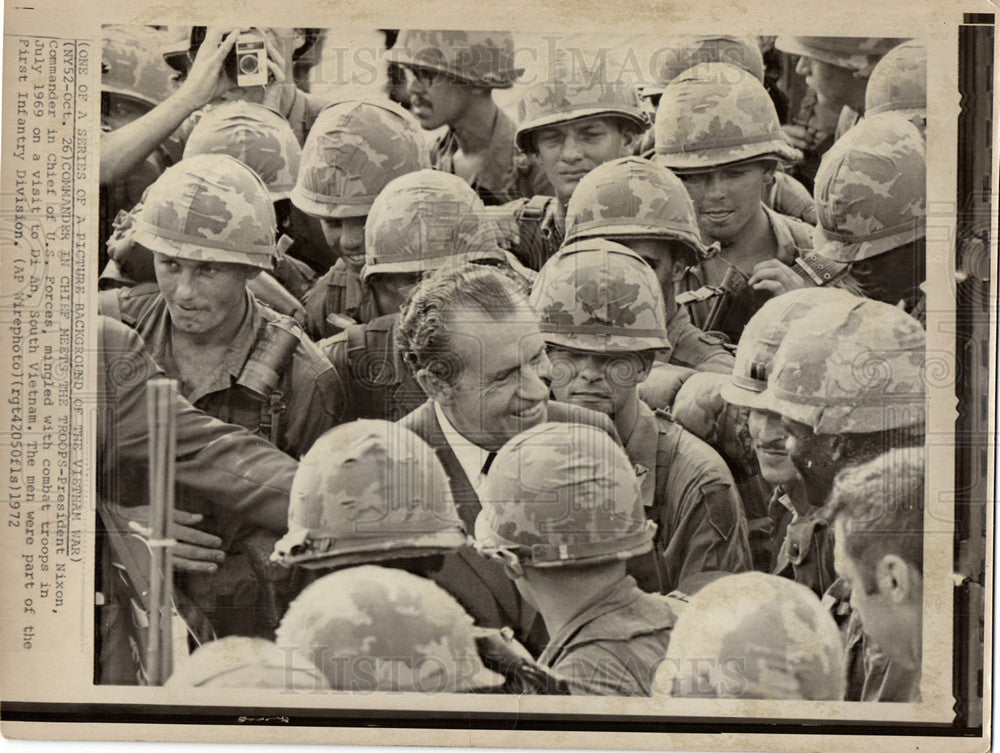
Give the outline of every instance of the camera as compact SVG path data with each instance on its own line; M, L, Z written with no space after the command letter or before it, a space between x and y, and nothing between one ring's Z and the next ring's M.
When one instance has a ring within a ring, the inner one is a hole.
M253 31L240 34L224 62L224 69L229 78L242 88L267 85L269 78L268 58L265 37L258 32ZM192 27L189 49L192 60L205 37L206 27Z

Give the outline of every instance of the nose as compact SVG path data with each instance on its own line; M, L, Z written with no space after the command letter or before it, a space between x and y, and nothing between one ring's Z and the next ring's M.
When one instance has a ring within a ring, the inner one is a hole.
M349 254L353 254L363 249L364 245L364 220L345 220L340 227L339 242L342 253Z
M578 377L589 383L599 382L603 380L605 375L603 368L592 355L585 358L581 359L578 365Z
M719 199L723 198L725 194L725 184L719 171L713 171L706 176L704 192L706 198Z
M195 292L195 281L193 273L190 269L183 269L175 276L174 297L178 299L189 299L193 297Z
M584 156L580 141L577 138L573 133L568 133L563 141L560 156L562 161L568 163L573 163L581 160Z
M796 62L795 72L799 75L804 77L810 74L811 72L810 58L803 56Z
M544 352L537 366L530 366L522 371L522 377L519 383L519 397L525 401L538 402L545 400L549 396L552 363Z
M407 92L410 94L422 94L426 91L426 87L420 82L419 78L409 71L406 72L407 88Z

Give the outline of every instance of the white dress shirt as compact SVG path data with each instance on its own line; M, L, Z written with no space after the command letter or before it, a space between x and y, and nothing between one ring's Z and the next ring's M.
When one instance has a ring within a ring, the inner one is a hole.
M482 470L489 457L490 452L472 443L456 430L448 419L438 403L434 402L434 408L438 422L443 434L461 466L474 490L478 491L486 477Z

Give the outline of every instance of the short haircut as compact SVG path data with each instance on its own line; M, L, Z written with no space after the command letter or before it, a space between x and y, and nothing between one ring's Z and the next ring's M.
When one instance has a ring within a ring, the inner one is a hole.
M838 532L844 537L841 544L858 569L866 594L876 593L875 566L885 555L895 554L923 574L923 557L925 465L923 448L902 448L891 450L863 464L846 468L836 478L827 508L829 519L843 523Z
M446 324L454 311L464 308L478 309L496 319L509 315L519 307L528 307L527 290L524 282L502 268L473 264L445 266L424 278L402 308L396 329L395 342L405 361L414 372L424 368L447 384L453 385L464 369L453 348Z

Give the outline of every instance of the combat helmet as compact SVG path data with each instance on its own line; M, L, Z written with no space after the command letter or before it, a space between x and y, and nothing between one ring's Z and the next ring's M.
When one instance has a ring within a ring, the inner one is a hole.
M302 150L288 121L278 113L263 105L239 100L219 104L207 110L192 130L184 150L184 158L200 154L229 154L244 163L260 176L268 188L272 201L287 199L294 186L299 168Z
M804 37L790 36L779 36L774 45L782 52L806 57L851 70L863 77L868 77L881 57L894 47L906 40L901 38L822 37L818 36Z
M320 436L301 460L292 485L288 513L288 533L276 543L272 559L287 566L298 565L308 568L325 568L360 564L397 558L444 554L468 543L450 493L449 479L431 447L418 436L399 424L376 420L359 420L335 428Z
M623 119L633 124L641 131L649 125L634 87L619 77L612 81L609 73L610 63L607 56L598 56L592 66L577 66L567 53L561 51L554 60L546 77L541 81L527 88L517 103L518 125L515 135L516 147L525 152L535 152L534 132L544 127L594 116L611 116Z
M297 182L291 194L292 203L302 211L317 217L336 219L366 216L375 198L391 180L405 174L430 167L425 141L419 124L407 111L389 101L353 100L330 105L320 112L306 139Z
M175 91L174 72L165 62L159 52L169 38L163 32L150 27L112 25L102 28L102 73L101 92L133 100L151 109L163 101Z
M789 700L842 700L844 689L842 640L834 620L814 593L807 587L784 577L756 572L725 575L690 596L673 629L666 656L653 679L654 695Z
M676 77L690 68L709 63L726 63L745 70L763 83L764 79L764 63L762 53L755 37L746 36L702 35L668 39L655 53L654 83L639 89L642 97L654 97L662 94L665 87Z
M890 50L873 69L866 88L865 99L865 115L869 116L885 112L900 112L923 132L926 122L927 94L927 47L920 41L910 40Z
M321 669L333 689L356 691L413 691L447 693L489 689L502 686L505 678L483 667L475 642L476 632L472 619L451 595L430 580L400 570L369 566L341 569L310 584L289 607L276 631L278 647L303 651Z
M694 206L683 183L666 168L645 159L632 156L610 161L596 167L581 179L570 198L566 212L566 243L593 237L606 237L660 238L680 241L689 251L688 263L693 264L705 258L709 251L702 242Z
M853 298L816 307L793 325L775 354L766 390L760 395L761 407L809 426L818 435L882 432L924 424L925 418L925 332L917 321L900 308L870 299Z
M926 176L924 140L915 126L899 113L885 113L864 119L837 141L823 157L815 179L814 191L818 220L814 233L814 251L824 257L838 262L849 263L870 258L924 237L926 233Z
M148 189L133 222L131 240L153 251L172 257L200 261L243 264L271 271L277 256L275 211L266 187L260 177L244 164L229 155L203 154L186 159L167 169Z
M482 507L475 525L476 547L486 555L504 560L511 566L543 568L613 562L651 551L655 524L646 519L635 471L623 450L605 431L588 425L569 423L544 423L514 437L499 452L479 494Z
M596 237L567 244L544 264L532 287L530 303L540 320L540 329L548 343L581 350L607 352L627 352L671 348L666 331L665 303L656 274L642 258L623 245Z
M440 72L479 87L504 89L512 87L514 83L523 73L523 69L514 67L515 52L513 34L507 31L427 30L403 30L394 46L388 52L387 58L389 62L408 67L422 68Z
M228 636L202 645L178 665L164 687L197 687L264 688L308 691L330 689L326 679L317 667L300 651L286 651L269 641L259 638L239 636Z
M473 189L458 176L438 170L426 169L404 175L391 181L372 203L365 225L365 264L360 273L364 281L374 274L417 272L435 269L450 263L490 260L503 263L507 256L500 246L502 239L500 229L495 220L488 216L482 201Z
M672 170L696 171L713 169L722 165L767 158L786 163L797 161L803 155L785 141L773 102L761 82L745 71L723 63L710 63L692 68L678 76L665 88L658 107L654 126L656 162Z
M767 387L768 374L772 366L775 353L791 327L796 326L796 322L819 305L835 303L849 305L858 300L848 292L835 288L813 287L791 291L770 299L753 315L746 325L737 348L732 376L721 384L720 393L725 402L750 409L765 409L767 405L761 404L760 395Z

